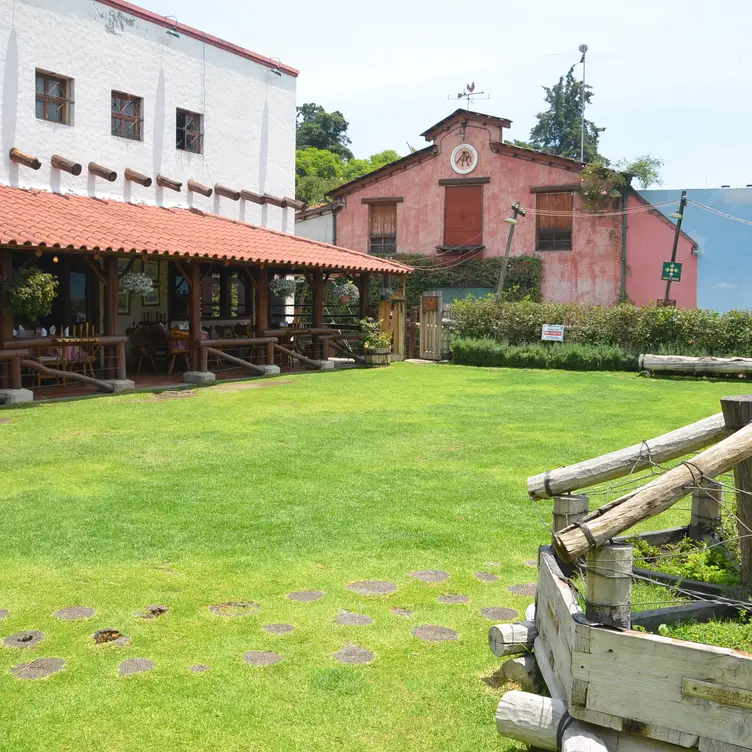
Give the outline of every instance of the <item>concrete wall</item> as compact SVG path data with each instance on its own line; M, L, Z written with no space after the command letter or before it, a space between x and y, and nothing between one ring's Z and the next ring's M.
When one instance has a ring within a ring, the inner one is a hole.
M188 206L293 233L294 210L212 196L208 198L186 191L187 179L280 196L294 196L295 122L295 77L284 72L279 77L267 66L184 34L174 39L164 27L93 0L0 0L0 75L2 104L0 182L9 185L169 206ZM74 112L71 126L53 123L35 118L35 68L74 79ZM143 132L141 142L110 135L111 90L123 91L143 97ZM199 155L175 149L176 111L178 107L204 114L204 153ZM147 189L123 179L126 166L155 178L158 173L184 183L181 193L153 186ZM36 172L9 161L8 152L13 146L42 160L42 168ZM52 153L80 162L85 169L78 178L50 167ZM112 184L86 173L89 160L118 171L118 179Z
M334 214L330 211L324 214L320 214L296 220L295 225L295 235L322 242L334 244Z

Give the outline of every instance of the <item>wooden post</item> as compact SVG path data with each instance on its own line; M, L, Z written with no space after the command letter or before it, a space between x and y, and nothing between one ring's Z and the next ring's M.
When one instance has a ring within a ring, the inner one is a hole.
M200 346L200 357L199 370L203 372L208 372L208 348L205 346Z
M220 317L224 318L231 317L232 313L232 269L225 267L219 271L219 284L220 300L219 304L220 312Z
M370 294L370 273L364 272L359 275L359 291L360 295L359 302L359 315L361 319L367 318L367 314Z
M607 544L600 547L590 550L587 557L587 602L586 617L592 621L626 629L631 628L631 600L633 553L632 546L627 544Z
M118 299L119 285L117 256L108 255L103 258L104 274L104 336L117 336L118 332ZM107 378L114 378L116 373L119 369L119 364L109 363L105 360ZM105 348L105 355L109 348Z
M4 249L0 248L0 349L3 349L4 343L13 341L13 317L9 312L4 310L4 301L3 282L8 281L12 278L13 274L12 261L12 252L8 249ZM10 372L13 369L11 365L4 363L0 363L0 388L7 388L12 380Z
M126 358L126 354L125 343L120 342L116 346L116 379L123 381L127 379Z
M692 494L692 503L691 520L688 533L690 537L698 540L715 537L722 524L721 515L723 496L723 485L713 480L705 479L699 482L700 488L695 489Z
M556 533L574 523L582 519L589 512L589 496L582 494L576 494L572 495L558 495L553 497L553 532Z
M408 343L408 358L413 359L417 357L416 353L416 349L418 329L418 318L419 306L412 306L410 312L409 326Z
M150 187L152 184L152 179L148 176L127 167L124 172L124 176L127 181L134 182L145 187Z
M253 269L252 273L257 283L257 287L255 297L255 307L256 337L264 337L264 331L269 328L270 310L269 281L269 273L267 268ZM273 344L266 344L266 364L270 365L274 365L274 348Z
M312 329L319 329L324 327L324 283L322 270L318 269L314 269L312 276ZM314 359L322 359L323 353L319 335L313 335L313 347Z
M196 371L200 370L200 365L201 319L201 270L199 261L194 261L190 264L188 273L190 281L189 290L189 318L191 349L191 370Z
M738 533L740 537L741 565L741 578L743 586L752 584L752 536L752 501L752 459L744 459L734 465L734 483L736 490L736 508ZM752 422L752 395L740 395L721 398L722 409L727 429L731 431L737 431Z

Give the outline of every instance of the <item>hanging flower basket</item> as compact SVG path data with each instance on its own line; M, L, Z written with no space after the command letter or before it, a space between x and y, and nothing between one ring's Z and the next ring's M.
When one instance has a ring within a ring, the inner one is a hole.
M360 297L360 293L358 287L350 281L339 284L334 284L331 291L334 297L338 299L340 304L345 305L349 304L352 301L358 301Z
M385 287L380 290L380 300L385 301L389 300L393 297L394 293L394 289L389 287Z
M40 316L48 316L52 309L52 304L57 295L59 283L54 275L40 270L34 267L28 267L17 270L12 278L3 285L5 296L4 307L9 313L27 318L32 322Z
M270 290L276 297L285 298L291 297L295 294L296 288L296 283L294 279L281 278L275 277L270 281L269 286Z
M151 277L143 273L130 272L123 275L119 280L119 287L124 292L136 295L145 296L151 293L154 288L154 283Z

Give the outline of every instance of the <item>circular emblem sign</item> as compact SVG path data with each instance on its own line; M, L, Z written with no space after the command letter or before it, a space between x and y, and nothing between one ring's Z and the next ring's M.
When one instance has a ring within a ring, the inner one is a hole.
M452 152L450 160L453 170L460 174L468 174L478 165L478 154L476 150L472 145L466 144L461 144L455 148Z

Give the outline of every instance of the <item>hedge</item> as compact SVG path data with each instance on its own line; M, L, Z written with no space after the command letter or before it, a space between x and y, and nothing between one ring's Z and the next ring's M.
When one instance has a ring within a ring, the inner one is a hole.
M562 324L566 327L565 342L573 344L618 346L630 353L648 352L662 354L734 356L752 356L752 311L733 311L723 314L708 310L641 307L626 304L609 308L593 306L524 302L497 302L491 295L485 298L456 301L451 307L451 315L455 322L455 333L460 337L479 339L486 338L512 345L540 342L541 327L545 324Z
M489 338L475 339L455 337L452 344L453 363L473 366L576 370L581 371L636 371L638 367L638 359L636 355L627 352L621 347L610 345L593 345L558 343L541 343L518 345L508 345Z

